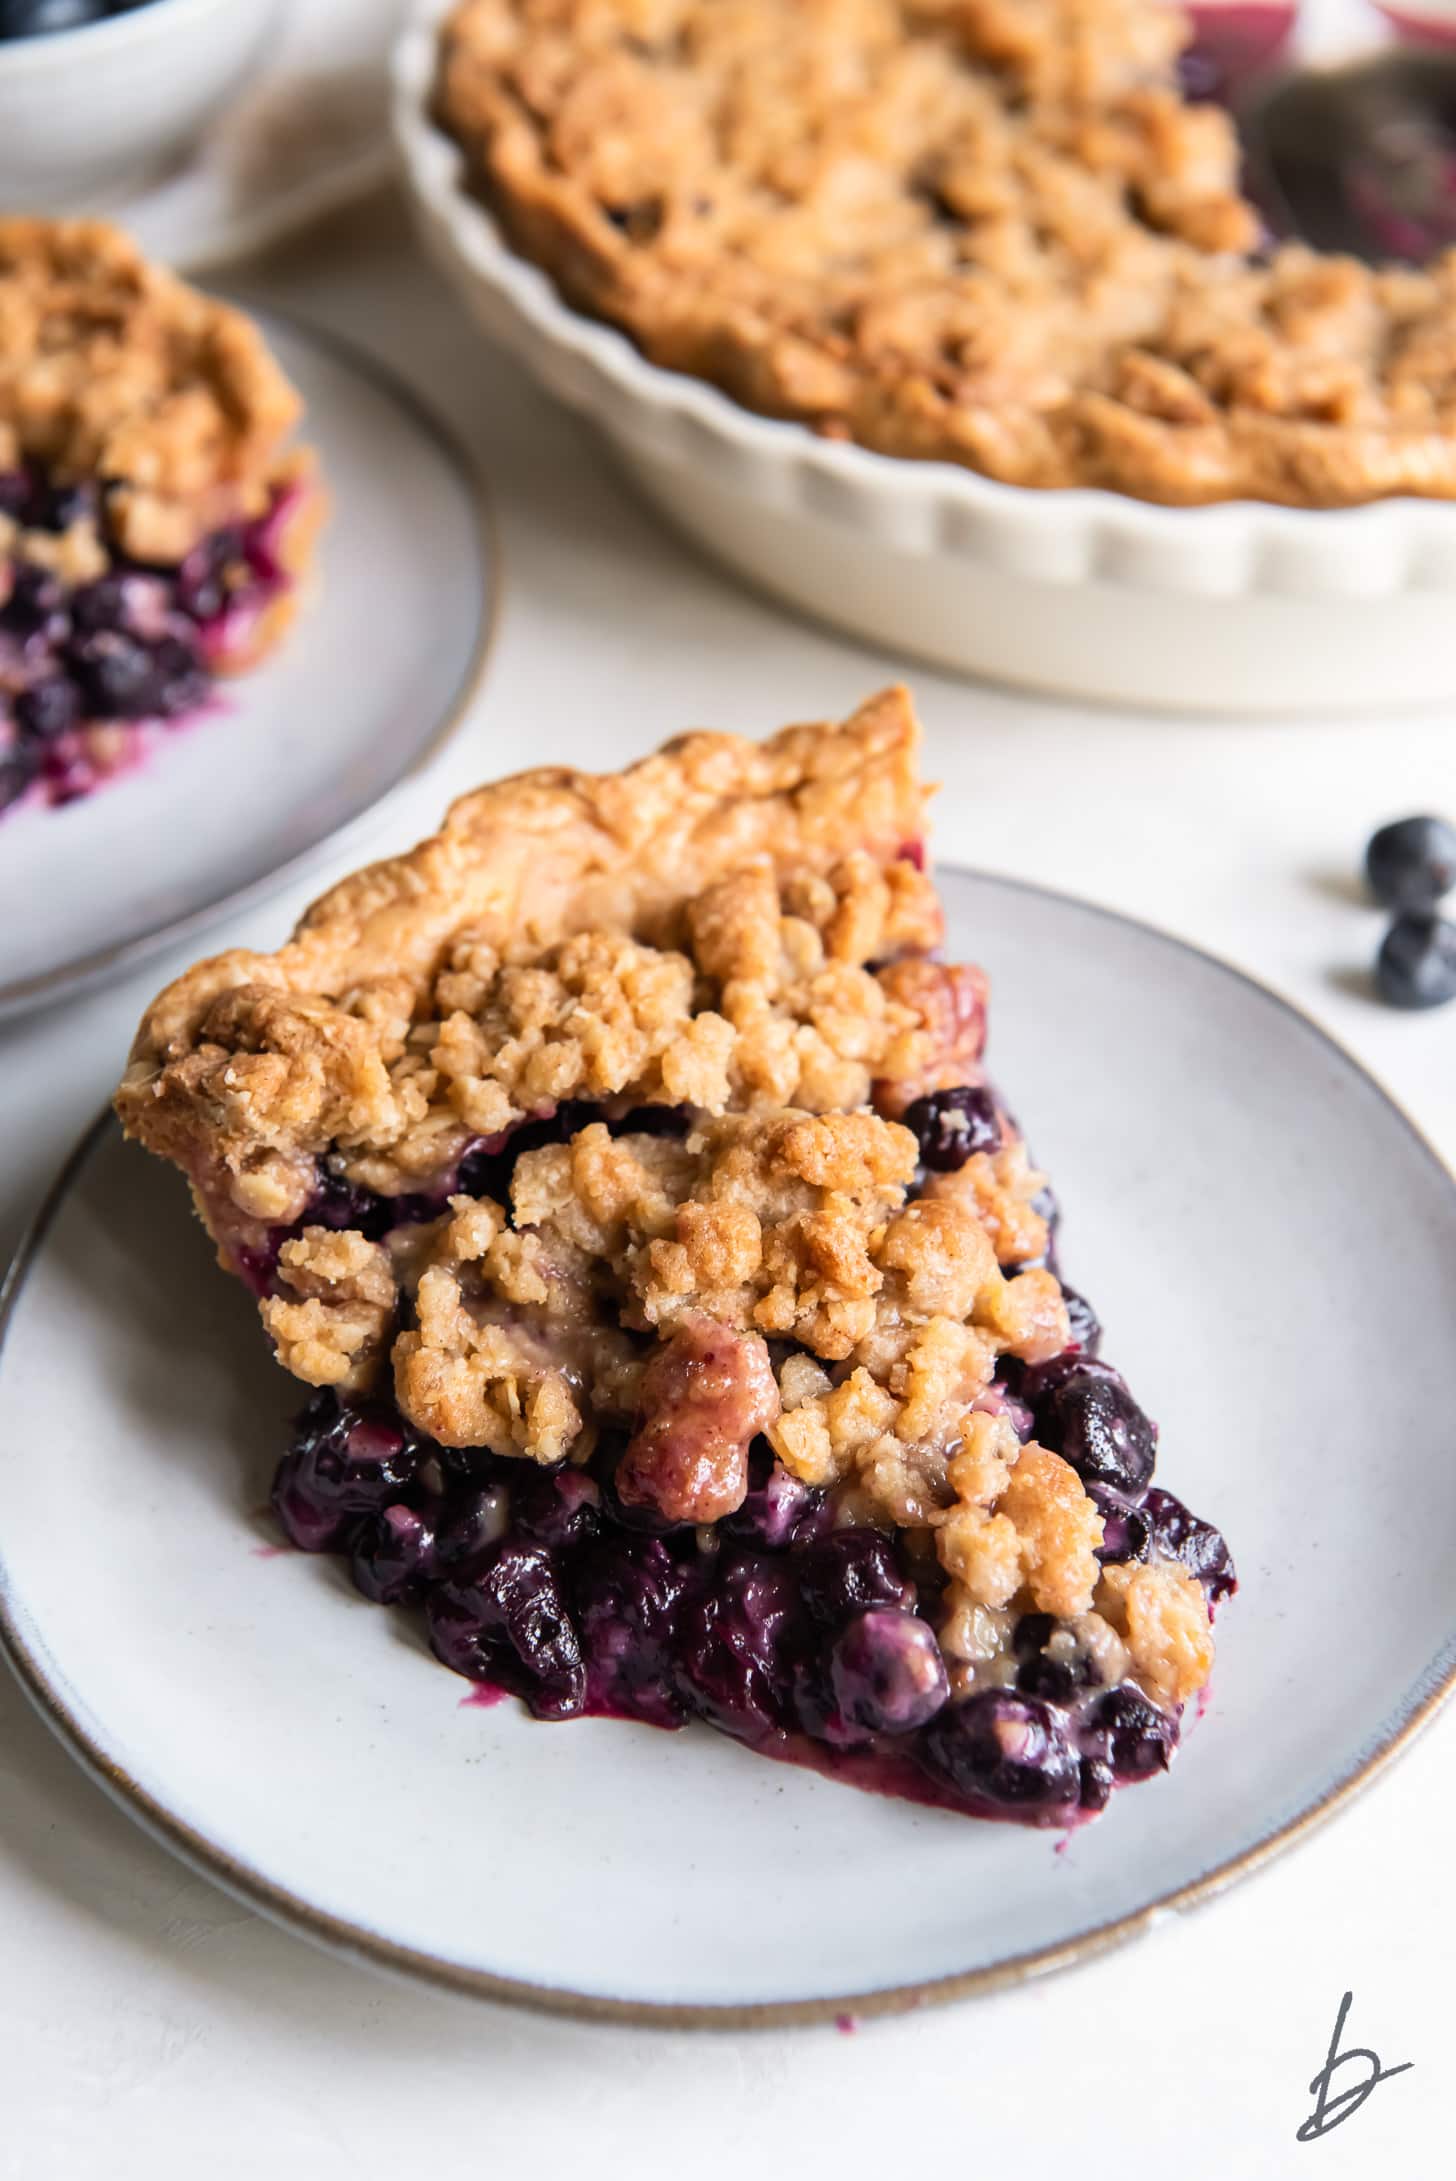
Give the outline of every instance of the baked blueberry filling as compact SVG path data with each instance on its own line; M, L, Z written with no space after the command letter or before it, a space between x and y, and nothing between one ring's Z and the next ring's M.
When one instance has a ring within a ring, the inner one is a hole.
M769 1754L849 1774L856 1783L986 1816L1062 1825L1103 1808L1115 1787L1165 1770L1178 1744L1182 1705L1159 1706L1136 1684L1098 1616L1007 1615L999 1644L972 1676L953 1679L940 1639L946 1576L924 1545L861 1521L833 1493L790 1473L761 1432L757 1380L739 1368L734 1335L699 1317L649 1349L633 1428L604 1419L587 1462L550 1464L435 1444L383 1403L347 1403L328 1390L313 1398L279 1467L272 1500L286 1533L301 1548L345 1555L358 1590L375 1602L423 1607L430 1646L447 1666L496 1692L518 1695L540 1719L608 1714L671 1728L697 1717ZM1006 1355L978 1405L1071 1465L1103 1518L1102 1569L1172 1563L1201 1582L1211 1612L1236 1586L1222 1535L1152 1483L1158 1433L1116 1370L1096 1357L1102 1329L1089 1303L1067 1290L1070 1345L1050 1362L1029 1367ZM477 1142L429 1190L381 1196L326 1164L303 1217L272 1232L251 1270L261 1289L275 1278L281 1245L310 1226L355 1231L372 1242L441 1217L460 1196L508 1204L517 1161L603 1121L610 1136L687 1136L693 1109L569 1102ZM921 1177L953 1172L1002 1141L1002 1115L989 1091L973 1088L921 1098L905 1114L922 1150ZM780 1372L794 1344L781 1342L771 1361Z
M1181 1707L1162 1708L1131 1682L1106 1680L1107 1662L1078 1624L1030 1611L1014 1622L1005 1656L991 1667L1005 1682L954 1693L934 1622L941 1584L883 1529L836 1526L832 1497L790 1476L762 1438L751 1447L748 1488L739 1509L715 1525L649 1524L623 1503L613 1482L625 1441L607 1432L587 1465L549 1465L432 1445L381 1403L348 1404L324 1390L303 1411L274 1483L273 1504L287 1536L302 1549L345 1555L358 1590L376 1603L423 1606L428 1641L442 1663L479 1684L520 1697L541 1720L606 1715L673 1729L697 1717L766 1754L850 1775L856 1784L986 1817L1065 1826L1104 1807L1113 1789L1166 1771L1180 1741ZM1171 1495L1123 1476L1130 1501L1108 1497L1104 1565L1175 1559L1200 1578L1214 1607L1237 1586L1224 1540Z
M285 540L305 495L298 485L280 489L264 516L212 530L174 567L128 559L108 533L105 489L50 480L38 469L0 473L0 517L12 540L0 561L0 811L32 793L53 806L81 797L136 756L150 726L178 724L206 706L216 676L250 663L258 647L265 617L291 586Z

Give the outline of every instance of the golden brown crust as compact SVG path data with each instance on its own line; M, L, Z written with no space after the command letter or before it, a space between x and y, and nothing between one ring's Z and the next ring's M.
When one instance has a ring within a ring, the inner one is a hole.
M1044 1182L1003 1112L999 1146L929 1178L907 1113L930 1088L983 1088L984 976L934 959L941 910L919 863L925 818L908 697L891 689L840 726L794 727L765 745L689 736L615 778L537 771L463 798L435 838L325 895L276 956L230 954L192 970L149 1010L116 1104L130 1133L182 1166L229 1266L251 1278L280 1361L303 1381L351 1395L391 1390L402 1418L442 1447L582 1464L615 1434L622 1499L671 1521L713 1523L742 1505L753 1440L765 1437L790 1477L831 1494L839 1519L908 1529L947 1576L944 1643L960 1687L1007 1668L1014 1609L1075 1621L1082 1647L1176 1697L1204 1654L1196 1585L1098 1582L1102 1517L1067 1461L1018 1435L1008 1418L1002 1358L1033 1368L1068 1351L1070 1323L1035 1200ZM516 1133L536 1116L549 1120L545 1142Z
M36 461L61 480L101 479L108 486L107 521L121 548L141 561L177 563L203 534L225 523L264 512L279 480L283 444L302 406L253 323L237 310L199 293L146 261L128 236L101 221L0 218L0 471Z
M572 305L624 328L653 362L711 380L748 407L903 457L949 459L1026 487L1096 485L1175 505L1243 498L1332 507L1395 493L1456 496L1456 254L1423 271L1381 270L1291 247L1251 262L1260 223L1239 194L1235 134L1221 111L1183 104L1173 69L1184 26L1165 0L736 0L460 0L443 28L436 112L465 152L468 185L494 209L515 248L547 269Z
M559 939L593 929L670 942L687 903L718 878L760 861L807 884L859 850L886 867L924 836L924 794L914 766L918 732L906 691L893 688L865 704L842 726L793 726L762 745L710 733L685 736L619 775L595 776L546 767L475 791L454 803L440 832L411 851L349 877L312 906L285 947L268 956L238 950L198 964L162 993L143 1018L116 1104L128 1131L190 1171L198 1157L263 1155L347 1137L364 1108L409 1091L387 1085L387 1068L402 1052L416 1002L468 938L497 962L530 961Z

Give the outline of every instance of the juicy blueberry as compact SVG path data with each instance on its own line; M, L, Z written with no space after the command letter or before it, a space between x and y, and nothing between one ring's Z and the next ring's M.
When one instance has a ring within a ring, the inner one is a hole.
M750 1486L741 1507L723 1519L721 1526L726 1534L776 1550L785 1548L793 1537L805 1537L821 1519L827 1506L824 1493L794 1477L772 1454L765 1440L760 1439L750 1451Z
M1118 1781L1140 1780L1169 1768L1178 1740L1178 1722L1160 1710L1131 1685L1123 1684L1098 1699L1088 1716L1085 1730L1089 1744L1095 1739L1101 1753Z
M750 1741L762 1740L793 1722L792 1693L794 1666L801 1639L797 1590L784 1559L748 1553L719 1565L709 1586L685 1602L680 1619L677 1649L679 1687L690 1706L723 1730Z
M1081 1689L1096 1685L1100 1678L1090 1657L1063 1625L1045 1613L1023 1614L1013 1633L1013 1647L1019 1660L1016 1685L1019 1691L1062 1705L1071 1703Z
M1147 1560L1151 1526L1144 1512L1125 1505L1111 1494L1094 1484L1088 1487L1088 1494L1103 1517L1103 1540L1095 1555L1101 1563Z
M423 1595L427 1583L436 1572L435 1532L432 1511L396 1501L363 1522L355 1536L350 1567L356 1587L375 1603L392 1604L415 1600Z
M501 1540L510 1524L509 1497L504 1485L465 1483L448 1495L436 1521L435 1556L442 1569L478 1559Z
M1001 1141L1001 1129L991 1094L982 1087L964 1086L939 1091L913 1101L902 1118L919 1140L922 1164L933 1171L958 1171L975 1153L996 1151Z
M279 1465L272 1491L273 1506L286 1533L301 1549L317 1551L341 1547L356 1517L375 1513L402 1494L417 1466L418 1454L395 1420L383 1412L341 1407L331 1395L319 1395L301 1417L296 1441Z
M1373 835L1366 850L1365 869L1371 891L1380 903L1401 912L1431 912L1456 883L1456 828L1441 818L1416 816L1387 825Z
M678 1613L688 1580L683 1567L661 1539L612 1537L599 1540L573 1563L572 1588L592 1705L667 1728L680 1725L686 1715L676 1684L673 1665Z
M1087 1484L1097 1484L1125 1497L1138 1498L1154 1474L1157 1429L1132 1397L1119 1373L1101 1362L1060 1358L1028 1375L1021 1391L1036 1412L1038 1439L1051 1450L1061 1454Z
M29 563L20 563L14 567L10 592L0 609L0 627L23 638L65 627L61 617L64 599L61 585L48 571Z
M1081 1760L1079 1805L1082 1809L1094 1813L1103 1810L1110 1799L1115 1782L1111 1767L1103 1758L1085 1757Z
M71 730L81 717L80 697L75 685L63 675L53 675L35 682L16 696L14 703L15 719L23 731L41 741L52 739Z
M162 636L152 648L152 665L155 682L155 708L164 717L177 717L195 708L206 697L210 684L210 677L191 647L176 637Z
M926 1728L918 1750L924 1762L965 1796L1003 1807L1030 1810L1076 1805L1081 1791L1080 1764L1060 1720L1051 1707L1037 1698L987 1689L942 1709Z
M79 588L71 595L70 610L73 625L78 632L93 633L103 630L124 631L130 618L131 594L128 577L113 574L101 577Z
M510 1512L512 1529L531 1540L555 1548L581 1543L595 1532L601 1500L600 1488L588 1474L567 1465L554 1469L539 1469L519 1462L515 1467L523 1473L510 1485Z
M1411 1011L1444 1005L1456 997L1456 924L1428 914L1406 914L1397 918L1387 933L1377 956L1376 983L1382 997L1391 1005Z
M578 1639L551 1554L541 1547L506 1540L480 1562L432 1588L427 1603L431 1643L442 1662L470 1678L501 1682L523 1696L536 1716L553 1720L580 1714L586 1702L586 1672Z
M1102 1333L1101 1323L1093 1307L1080 1293L1063 1283L1062 1292L1070 1328L1070 1347L1085 1357L1095 1358L1099 1351Z
M1237 1588L1237 1578L1229 1549L1220 1531L1196 1516L1174 1495L1157 1488L1149 1490L1141 1512L1149 1531L1149 1550L1165 1557L1178 1560L1205 1585L1211 1605L1219 1604Z
M929 1624L910 1613L882 1607L864 1611L849 1622L834 1645L830 1665L830 1682L842 1719L873 1734L901 1734L915 1731L932 1719L949 1698L949 1682L939 1645Z
M101 630L76 637L68 647L67 661L81 686L90 712L102 718L141 719L160 710L159 681L151 654L142 644L118 630Z
M891 1542L882 1532L868 1528L849 1528L810 1545L793 1555L799 1589L812 1617L823 1626L837 1628L854 1615L879 1605L904 1610L913 1607L916 1594L899 1569Z

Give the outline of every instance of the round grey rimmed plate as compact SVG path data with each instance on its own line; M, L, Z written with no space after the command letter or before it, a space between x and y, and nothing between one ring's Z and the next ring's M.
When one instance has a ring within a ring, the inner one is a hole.
M359 841L381 819L383 799L430 761L461 723L483 679L499 586L498 559L480 482L469 458L390 373L335 338L258 311L274 351L306 401L305 437L319 450L331 510L297 617L277 650L257 671L223 685L216 707L176 730L160 732L139 767L59 810L24 806L0 816L0 1020L88 986L299 878L322 849Z
M216 1274L175 1179L102 1130L78 1152L15 1272L0 1362L0 1621L11 1660L45 1717L123 1805L191 1861L269 1915L353 1956L483 1995L589 2014L685 2024L769 2023L917 2004L1083 1959L1246 1874L1339 1805L1430 1716L1456 1676L1449 1570L1456 1545L1456 1479L1446 1394L1456 1356L1456 1183L1384 1093L1307 1019L1238 973L1152 930L1035 888L942 872L953 946L992 970L994 1067L1062 1194L1067 1274L1100 1308L1106 1348L1163 1424L1161 1479L1227 1529L1244 1583L1222 1618L1213 1698L1170 1776L1125 1794L1069 1842L882 1800L757 1758L698 1728L673 1737L607 1721L540 1727L509 1702L483 1709L427 1655L411 1623L356 1599L335 1563L269 1551L259 1509L295 1392L267 1360L247 1297Z

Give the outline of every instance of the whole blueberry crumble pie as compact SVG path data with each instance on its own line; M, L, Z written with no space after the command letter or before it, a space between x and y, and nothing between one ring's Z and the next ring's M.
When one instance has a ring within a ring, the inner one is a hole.
M1100 1350L1096 1312L1058 1277L1053 1198L983 1067L987 988L980 970L944 960L909 698L891 689L839 725L794 726L763 745L692 734L614 778L538 770L464 797L432 840L325 895L277 955L232 952L193 968L146 1015L116 1103L128 1132L184 1170L224 1265L250 1286L281 1363L313 1389L272 1488L278 1520L299 1547L343 1555L366 1597L415 1606L443 1662L549 1720L608 1713L671 1728L701 1718L763 1752L975 1815L1065 1826L1168 1765L1213 1664L1212 1611L1236 1583L1222 1536L1153 1482L1157 1430Z
M55 804L72 800L134 760L152 728L181 721L207 704L216 678L251 668L275 642L291 615L323 505L310 453L285 444L302 406L249 320L146 263L126 236L101 222L0 218L0 812L25 798Z
M1240 148L1227 113L1185 95L1178 64L1190 25L1169 0L457 0L442 29L434 114L462 152L464 184L495 214L513 248L546 270L570 305L621 328L655 364L707 379L748 408L898 457L950 460L1019 487L1099 487L1170 505L1242 499L1334 507L1396 494L1456 497L1456 253L1417 271L1271 243L1240 187Z

